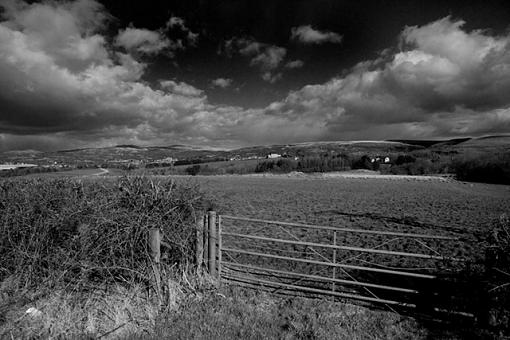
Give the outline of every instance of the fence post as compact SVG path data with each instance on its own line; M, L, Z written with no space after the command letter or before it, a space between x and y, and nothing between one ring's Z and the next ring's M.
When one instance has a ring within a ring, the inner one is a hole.
M149 243L151 254L151 258L154 263L159 264L161 256L160 248L161 242L161 236L159 228L150 228L149 233Z
M336 246L337 244L337 232L335 229L333 236L333 245ZM333 249L333 264L336 264L337 250L335 249ZM336 277L336 267L333 267L333 278L335 281ZM335 292L336 286L334 280L332 283L332 291Z
M151 266L155 277L157 294L160 295L161 289L161 280L159 264L160 264L161 253L160 249L161 245L161 234L159 228L149 228L149 245L151 253Z
M221 247L222 249L222 234L221 236L222 230L222 222L221 215L218 215L217 220L218 218L218 231L217 238L218 240L217 245L218 243L217 252L218 256L217 269L218 281L220 285L221 283L221 276L222 252Z
M208 271L209 267L209 262L208 258L209 248L209 222L208 214L204 214L203 218L202 218L204 226L203 231L203 240L202 245L203 253L202 251L203 257L203 262Z
M217 244L216 233L216 213L213 211L208 211L208 221L209 241L208 248L209 272L211 276L216 277L216 248Z
M196 219L196 257L197 273L199 273L202 267L203 261L204 244L203 240L204 224L204 216L201 212Z

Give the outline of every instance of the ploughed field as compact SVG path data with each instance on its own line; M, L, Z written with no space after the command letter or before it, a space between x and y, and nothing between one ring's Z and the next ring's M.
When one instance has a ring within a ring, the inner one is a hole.
M450 257L475 261L483 258L485 241L491 226L501 214L510 212L510 187L506 186L452 181L428 181L342 178L326 179L312 179L287 177L226 176L222 177L196 177L202 188L211 193L215 210L220 214L346 228L363 229L457 237L456 240L417 239L394 236L337 232L337 245ZM464 266L463 262L368 253L337 249L335 262L350 265L400 270L417 273L433 274L441 277L449 277ZM227 232L328 244L333 244L333 231L319 230L232 220L223 217L222 223L223 231ZM334 250L228 236L223 236L223 247L284 256L302 258L325 262L332 261ZM332 277L333 273L332 267L255 256L224 251L223 260L288 271ZM335 274L336 278L418 288L428 284L426 280L392 276L383 274L337 268ZM331 283L326 284L300 279L299 284L323 288L331 287ZM351 292L360 290L336 286L336 290ZM231 267L232 273L240 273L237 268ZM297 282L291 278L286 283ZM272 275L265 273L266 278Z

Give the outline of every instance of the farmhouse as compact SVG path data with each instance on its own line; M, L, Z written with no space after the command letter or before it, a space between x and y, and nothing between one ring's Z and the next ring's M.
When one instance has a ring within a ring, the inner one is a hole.
M386 156L376 156L378 157L371 158L371 163L377 162L380 163L390 163L390 157Z

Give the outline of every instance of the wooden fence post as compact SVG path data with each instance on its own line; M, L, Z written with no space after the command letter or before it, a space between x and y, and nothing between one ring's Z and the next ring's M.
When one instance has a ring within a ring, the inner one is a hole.
M334 231L333 238L333 245L336 246L337 244L337 231ZM333 251L333 264L336 264L337 251L335 248ZM336 267L333 267L333 280L337 279L336 278ZM333 281L332 286L332 291L335 292L336 284L335 286L335 281Z
M203 248L203 253L202 251L203 257L203 262L208 270L209 263L208 258L209 246L209 231L208 214L204 214L203 219L204 226L203 231L203 244L202 242Z
M222 252L221 247L222 249L222 222L221 215L218 215L217 219L218 221L218 228L217 241L218 239L217 246L218 244L217 250L218 258L217 267L218 283L221 284L221 280Z
M202 267L203 262L204 244L203 240L204 226L204 216L201 212L196 219L196 257L197 273L199 273Z
M149 244L151 252L151 258L154 263L159 264L161 256L160 245L161 247L161 236L159 228L150 228L149 233Z
M159 228L149 228L149 245L151 253L151 266L155 277L157 294L160 295L161 291L161 280L159 264L160 264L161 252L160 250L161 246L161 234Z
M210 275L214 277L216 276L216 248L217 244L216 229L216 213L213 211L208 211L208 222L209 240L208 249L209 271Z

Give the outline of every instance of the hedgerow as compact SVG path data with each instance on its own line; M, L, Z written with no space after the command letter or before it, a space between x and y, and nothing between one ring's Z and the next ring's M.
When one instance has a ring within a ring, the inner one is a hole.
M147 244L149 228L161 228L164 240L170 247L164 254L165 261L171 265L188 263L192 259L194 251L195 218L204 205L204 198L198 187L192 184L177 184L170 180L156 180L145 177L123 177L118 179L104 180L46 179L13 179L0 181L0 278L0 282L9 277L16 277L18 282L28 289L44 285L74 287L79 284L121 282L142 283L147 281L150 276L148 263L150 256Z

